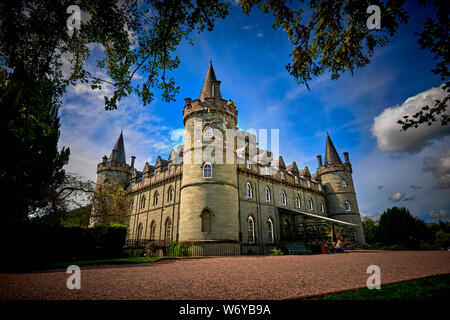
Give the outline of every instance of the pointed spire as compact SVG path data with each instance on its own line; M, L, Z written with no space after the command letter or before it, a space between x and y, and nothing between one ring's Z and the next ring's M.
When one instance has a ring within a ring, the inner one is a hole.
M118 162L119 163L126 164L125 150L124 146L123 137L123 132L121 131L120 135L111 153L109 158L109 162L114 161Z
M220 84L221 82L216 79L215 73L212 64L212 60L210 60L209 68L208 69L202 88L199 99L202 101L205 101L205 98L221 98L220 88Z
M330 165L342 164L342 162L327 132L326 148L325 155L324 164L325 166Z

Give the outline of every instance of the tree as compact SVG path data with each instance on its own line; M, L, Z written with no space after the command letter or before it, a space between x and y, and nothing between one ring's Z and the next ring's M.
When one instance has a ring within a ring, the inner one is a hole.
M381 242L386 245L395 245L393 244L401 245L412 248L417 248L422 240L429 242L432 238L432 237L423 221L411 215L408 209L404 208L394 207L388 209L380 216L379 227L379 233Z
M92 226L96 224L104 225L105 226L112 222L120 224L127 224L127 221L131 203L126 191L123 187L112 183L98 184L93 199L92 206L92 210L90 224Z
M373 220L369 218L362 221L362 222L365 238L368 243L373 243L378 241L379 235L379 227L378 223Z

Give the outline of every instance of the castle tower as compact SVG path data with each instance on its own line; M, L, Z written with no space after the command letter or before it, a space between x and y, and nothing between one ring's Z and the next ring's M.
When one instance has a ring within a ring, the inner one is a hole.
M318 156L319 165L318 172L325 187L325 192L327 200L330 217L339 220L359 225L356 229L356 240L359 245L365 244L365 239L360 216L355 190L352 177L352 169L347 152L344 152L345 162L342 162L327 132L326 146L324 163L323 166L321 156Z
M234 149L233 154L234 159L232 164L226 164L226 141L234 141L234 138L227 134L227 129L235 129L237 124L237 112L234 104L222 99L220 91L220 82L216 78L211 61L198 99L192 100L187 97L183 113L183 120L185 127L185 141L183 156L183 171L181 187L181 202L178 241L212 240L221 241L239 241L238 194L237 167Z
M126 159L122 130L109 157L105 156L102 158L102 162L97 165L97 175L96 192L103 186L113 186L127 188L129 184L134 165L135 157L131 156L131 165L126 164ZM91 216L89 225L92 226L100 220L97 218L95 207L92 207ZM112 188L106 188L103 190L109 190Z

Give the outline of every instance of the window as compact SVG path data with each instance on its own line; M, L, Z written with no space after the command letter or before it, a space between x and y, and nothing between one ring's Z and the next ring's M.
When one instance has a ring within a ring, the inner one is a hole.
M153 201L153 205L156 206L158 204L159 196L158 192L156 191L154 192Z
M313 202L312 198L309 198L309 207L310 211L313 211L314 210L313 206Z
M160 172L156 172L156 179L159 179L160 175Z
M171 222L170 218L167 218L165 222L165 226L164 239L165 242L169 242L171 239Z
M204 130L204 134L203 135L204 139L208 140L212 138L213 132L211 127L207 126Z
M139 223L138 227L137 232L136 240L138 241L142 240L143 232L143 227L142 223Z
M323 201L320 201L320 209L323 214L325 211L324 205Z
M319 191L322 191L322 186L319 182L318 187Z
M246 187L246 194L247 198L252 198L252 187L250 183L251 182L247 182Z
M130 212L132 212L134 203L133 198L130 202Z
M212 165L209 163L205 163L203 167L203 178L212 178Z
M249 160L246 160L246 167L247 169L251 169L251 165Z
M269 218L267 222L268 230L268 239L269 243L274 243L274 233L273 222L271 218Z
M265 198L266 202L270 202L270 191L269 187L266 187L265 190Z
M174 191L172 187L170 187L168 193L168 202L172 202L173 200Z
M202 213L201 218L202 228L202 232L211 232L211 213L208 211L210 210L205 209Z
M170 175L174 173L174 166L170 166L169 171L169 173Z
M269 167L265 166L266 167L262 167L261 170L261 174L264 175L268 175L270 174Z
M345 180L342 180L341 182L341 186L342 188L346 188L347 186L347 184Z
M311 188L311 183L308 179L307 181L307 184L308 188Z
M345 201L344 205L345 207L345 211L351 211L351 206L349 201Z
M291 237L290 236L290 223L288 219L285 220L284 229L284 236L287 238Z
M280 172L280 176L282 180L285 180L285 173L284 172Z
M156 223L154 219L151 223L150 230L150 240L155 240L156 230Z
M286 199L286 195L284 191L282 191L281 194L281 201L283 205L286 205L287 203Z
M248 242L252 244L255 243L255 236L254 221L252 216L249 216L248 219Z
M145 207L145 203L146 199L145 195L142 195L141 200L141 206L140 204L141 209L144 209Z
M295 183L298 184L298 177L296 176L294 176Z
M296 198L296 204L297 208L300 208L301 204L299 195L297 195Z

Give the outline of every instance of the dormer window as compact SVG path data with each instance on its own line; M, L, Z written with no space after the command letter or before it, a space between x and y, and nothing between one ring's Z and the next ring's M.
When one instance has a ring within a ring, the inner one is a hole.
M308 179L307 181L307 184L308 188L311 188L311 183Z
M295 183L298 184L298 177L296 176L294 176Z
M280 172L280 176L282 180L285 180L285 173L284 172Z
M213 132L211 127L209 126L207 126L204 130L204 131L203 135L204 139L208 140L212 138Z

